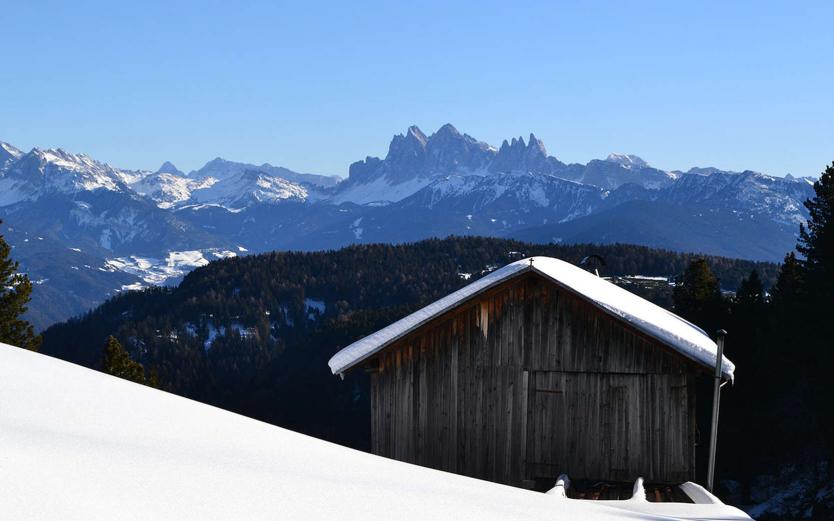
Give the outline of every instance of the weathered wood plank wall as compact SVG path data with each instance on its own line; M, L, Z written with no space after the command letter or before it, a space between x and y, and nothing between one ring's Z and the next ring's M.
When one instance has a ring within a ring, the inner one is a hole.
M571 293L536 274L529 273L509 281L423 327L383 351L373 363L372 390L373 452L407 462L514 485L567 472L575 479L631 480L639 475L653 481L678 482L694 478L694 404L692 364Z

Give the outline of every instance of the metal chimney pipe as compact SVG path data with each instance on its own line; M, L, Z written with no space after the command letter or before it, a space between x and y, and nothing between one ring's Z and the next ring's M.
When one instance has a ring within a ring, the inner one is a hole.
M725 330L721 329L716 332L717 338L717 354L714 381L714 388L710 440L707 476L707 490L713 492L714 483L715 465L720 399L720 394L722 375L722 366L724 346L724 341L727 334Z

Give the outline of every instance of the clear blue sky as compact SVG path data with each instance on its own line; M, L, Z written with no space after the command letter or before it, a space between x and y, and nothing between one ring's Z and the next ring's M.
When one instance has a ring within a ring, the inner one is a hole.
M133 2L49 2L2 0L0 28L0 139L24 148L61 146L125 167L154 169L166 159L188 171L217 156L254 163L269 162L298 170L346 175L349 163L369 155L384 155L392 135L415 123L428 133L447 122L478 138L497 145L503 138L534 133L564 162L585 162L614 151L638 154L660 168L675 169L709 165L732 169L752 169L774 174L816 175L834 159L834 2L658 2L445 2L177 2L172 0Z

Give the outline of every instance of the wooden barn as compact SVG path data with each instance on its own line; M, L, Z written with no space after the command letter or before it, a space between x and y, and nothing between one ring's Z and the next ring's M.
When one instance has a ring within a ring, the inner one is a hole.
M639 476L656 483L680 483L695 478L696 444L695 381L698 376L715 370L717 346L702 330L671 313L574 265L552 258L536 257L511 263L452 294L339 351L328 363L334 375L361 368L371 374L372 448L376 454L429 467L517 486L530 487L565 473L575 480L629 481ZM724 357L722 379L733 379L734 365ZM699 437L706 444L707 432Z

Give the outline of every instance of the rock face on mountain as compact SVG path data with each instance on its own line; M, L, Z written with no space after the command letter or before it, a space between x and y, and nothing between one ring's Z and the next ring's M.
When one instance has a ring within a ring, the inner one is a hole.
M180 177L184 177L186 174L178 169L175 165L168 161L165 161L155 173L160 174L165 173Z
M504 141L497 149L466 134L462 134L449 123L428 137L416 126L409 127L405 134L394 136L385 159L370 157L351 165L348 179L337 187L333 198L334 202L353 202L359 204L386 204L399 201L415 193L429 184L433 177L447 175L489 175L527 173L547 175L611 190L627 183L634 183L647 188L661 188L672 183L678 175L653 168L637 156L612 154L605 160L595 160L585 165L574 164L568 165L547 154L544 143L532 133L525 144L523 136Z
M490 163L495 155L495 149L465 134L461 134L451 124L446 124L428 138L417 126L410 126L404 134L397 134L392 140L384 160L374 157L368 157L363 161L359 161L350 165L350 176L336 192L343 193L345 189L356 185L369 184L382 178L390 185L396 185L418 179L426 179L438 174L446 174L483 171Z
M808 217L802 202L812 195L812 180L706 168L667 172L653 167L635 155L616 154L584 164L567 164L548 154L543 142L532 134L505 141L497 148L446 125L428 136L415 125L393 138L385 158L370 157L350 165L348 179L301 173L268 164L256 165L215 158L200 169L185 174L168 161L155 172L118 169L81 154L35 148L27 153L0 141L0 211L16 256L33 279L40 281L32 308L41 326L77 313L117 291L178 280L188 270L218 257L277 249L327 249L357 242L400 242L447 235L513 236L535 241L636 242L644 245L778 261L795 241L798 225ZM40 299L58 291L75 296L61 312Z

